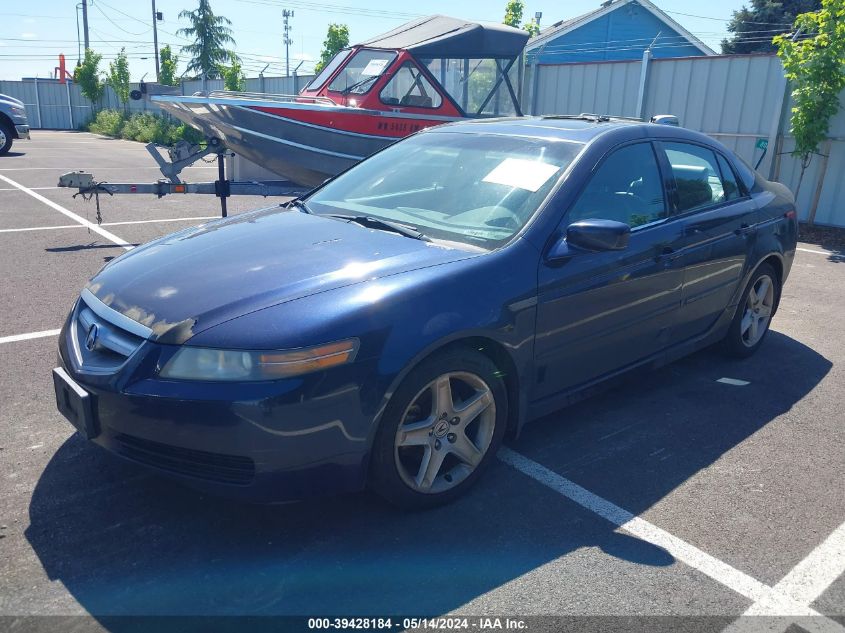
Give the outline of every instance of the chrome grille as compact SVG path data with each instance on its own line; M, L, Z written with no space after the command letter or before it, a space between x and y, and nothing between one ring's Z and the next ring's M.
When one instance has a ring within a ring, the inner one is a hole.
M85 290L77 305L70 330L72 348L80 371L95 374L107 374L117 372L142 344L146 337L141 335L147 328L135 322L128 324L125 316L106 306L90 292ZM135 331L130 331L120 325L128 325Z

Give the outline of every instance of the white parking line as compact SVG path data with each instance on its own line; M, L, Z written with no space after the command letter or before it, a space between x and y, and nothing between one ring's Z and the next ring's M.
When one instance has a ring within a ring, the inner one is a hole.
M58 335L60 333L60 329L55 329L51 330L48 330L23 334L0 337L0 344L8 343L27 340Z
M815 254L830 256L837 256L841 255L841 253L811 249L801 247L797 247L797 251Z
M50 186L48 187L32 187L31 189L36 191L38 190L42 190L59 189L59 187L55 186ZM0 191L18 191L18 189L16 188L0 188Z
M768 614L786 615L795 617L810 618L823 623L826 630L844 632L845 628L777 588L773 588L736 569L660 528L591 492L536 462L507 448L501 448L498 454L500 460L610 522L626 532L665 550L679 560L756 603L763 602L771 609Z
M17 188L50 207L56 210L82 225L121 247L127 250L131 250L134 246L99 226L72 212L32 190L0 173L0 180L4 181L8 184Z
M186 221L200 221L217 219L221 216L200 216L198 217L172 218L114 222L103 222L99 226L111 226L141 224L158 223L166 223ZM74 225L64 225L33 227L0 229L0 233L26 232L30 231L49 230L79 228L86 228L75 223Z
M805 558L800 562L779 582L774 586L774 590L788 596L797 603L809 605L819 598L835 580L845 572L845 523L843 523ZM766 602L756 602L743 614L750 616L771 616L782 615L774 607Z
M159 171L159 167L153 166L91 166L85 165L83 171L123 170L128 171L151 170ZM80 170L79 166L71 167L63 166L65 167L32 167L10 168L0 168L1 172L12 171L22 171L49 170L58 172L63 170L70 171L76 171ZM207 165L191 165L183 169L190 170L199 170L210 169L217 170L217 166Z
M726 377L722 377L715 382L735 386L746 386L750 384L750 382L743 380Z

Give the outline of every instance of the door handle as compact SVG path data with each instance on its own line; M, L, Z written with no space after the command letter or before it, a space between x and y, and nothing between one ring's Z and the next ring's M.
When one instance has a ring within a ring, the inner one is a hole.
M669 246L663 246L655 259L658 262L662 262L667 265L682 255L673 248Z
M742 223L739 228L734 231L735 234L739 236L746 235L754 231L754 227L747 224L748 223Z

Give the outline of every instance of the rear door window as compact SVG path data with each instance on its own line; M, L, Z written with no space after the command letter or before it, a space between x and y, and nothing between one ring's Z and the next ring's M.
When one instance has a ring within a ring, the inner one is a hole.
M682 213L707 207L725 201L725 191L715 153L711 150L701 146L684 143L663 142L663 146L676 184L678 212Z
M722 155L717 155L717 157L721 173L724 193L724 200L729 201L737 199L742 196L735 173L730 165Z

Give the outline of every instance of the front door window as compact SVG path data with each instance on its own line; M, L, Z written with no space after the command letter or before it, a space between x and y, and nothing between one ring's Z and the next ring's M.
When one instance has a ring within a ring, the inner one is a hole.
M603 219L619 221L634 228L665 219L667 215L663 184L654 151L650 143L639 143L619 148L602 163L577 201L570 211L567 219L568 223L586 219Z

